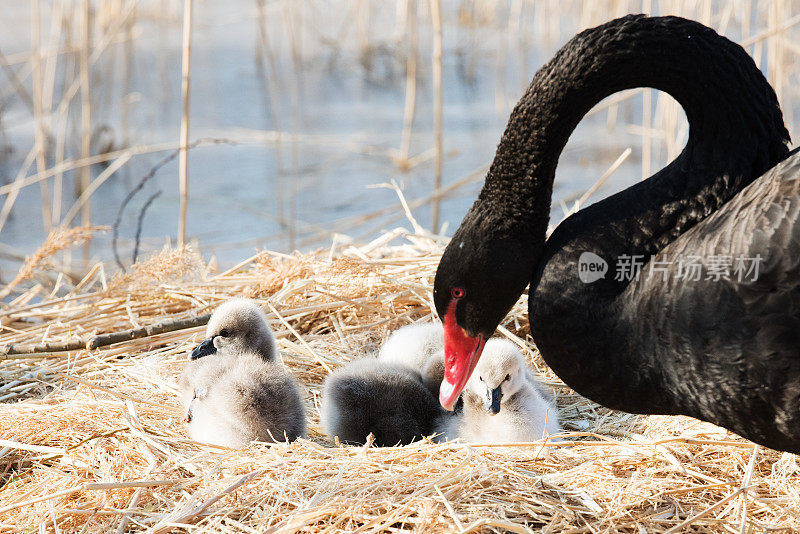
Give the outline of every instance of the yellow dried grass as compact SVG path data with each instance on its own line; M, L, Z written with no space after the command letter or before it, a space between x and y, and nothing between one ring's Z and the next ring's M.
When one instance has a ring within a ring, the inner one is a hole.
M44 287L22 305L0 307L0 346L15 343L61 342L204 313L228 297L245 295L261 300L281 346L283 363L306 387L311 436L292 444L254 444L240 452L194 443L185 435L175 384L187 351L201 338L203 326L127 341L92 351L83 350L0 360L0 532L47 530L66 532L189 531L196 532L633 532L739 532L743 524L754 531L800 531L800 468L794 455L765 450L712 425L683 417L637 416L607 410L571 392L547 369L529 341L524 295L500 329L525 348L541 378L557 387L560 418L573 433L567 441L501 446L419 443L396 448L337 447L318 432L318 388L330 369L377 348L390 331L408 322L431 319L430 289L442 244L425 235L401 234L393 246L379 240L363 247L349 247L330 261L326 253L290 256L264 252L221 274L211 273L191 250L166 250L112 281L105 290L83 289L65 297L30 305L36 296L48 295Z
M68 228L61 226L54 229L50 232L42 245L31 255L27 257L14 279L4 288L0 292L0 298L6 297L22 282L32 277L37 270L52 269L53 265L50 261L53 256L65 249L82 244L92 238L95 233L108 230L108 227L87 225Z

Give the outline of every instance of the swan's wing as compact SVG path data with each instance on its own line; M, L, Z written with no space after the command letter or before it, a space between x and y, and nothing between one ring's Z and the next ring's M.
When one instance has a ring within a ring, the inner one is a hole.
M797 314L798 308L787 309L776 305L800 288L800 153L796 153L745 189L715 213L681 236L646 264L640 276L655 291L653 286L663 283L673 294L667 300L686 306L689 298L702 307L704 303L698 300L705 296L736 298L744 304L749 314L776 313L780 315ZM719 300L712 300L708 304L717 305Z
M697 417L715 420L732 428L742 424L743 414L734 413L734 406L743 406L742 402L730 403L732 396L746 396L752 428L773 428L784 436L797 434L796 427L800 422L800 318L800 154L796 153L757 180L719 210L680 237L644 266L639 279L627 286L624 313L632 326L631 338L653 342L648 350L662 362L663 376L657 379L672 386L676 398L685 398ZM707 384L720 386L710 391Z

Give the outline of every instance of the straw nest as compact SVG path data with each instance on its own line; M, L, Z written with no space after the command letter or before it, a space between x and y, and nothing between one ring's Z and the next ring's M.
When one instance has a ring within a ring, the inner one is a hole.
M244 532L504 531L591 532L743 532L773 530L800 531L800 468L794 455L765 450L714 426L687 418L634 416L606 410L568 390L542 363L529 338L524 295L499 331L524 347L540 377L557 387L560 416L571 436L565 441L497 447L423 442L395 448L337 447L318 432L319 385L331 368L375 350L395 327L432 318L431 285L443 243L430 236L394 231L365 246L293 256L263 252L220 274L189 250L166 250L122 275L107 280L101 265L73 284L64 276L39 277L39 282L16 280L16 299L0 308L0 531L113 532L141 531ZM190 349L201 339L208 312L232 295L256 298L265 308L282 349L283 364L306 386L311 437L292 444L253 444L242 452L202 445L188 440L176 392L176 379ZM43 252L28 270L49 268Z

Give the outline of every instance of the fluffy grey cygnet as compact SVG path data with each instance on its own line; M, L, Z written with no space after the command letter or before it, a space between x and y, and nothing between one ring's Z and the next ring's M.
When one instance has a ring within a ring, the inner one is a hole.
M214 312L209 320L206 330L206 339L192 351L190 358L194 360L221 350L233 353L247 351L256 353L266 361L276 361L278 349L265 315L255 302L246 299L236 298L227 301L219 306Z
M321 422L324 430L331 438L338 437L340 441L350 444L363 444L370 433L374 434L374 443L379 446L391 446L409 443L434 433L436 428L444 426L440 419L450 416L440 405L437 398L424 386L419 373L402 365L390 364L374 358L363 358L349 363L330 374L323 384L321 403Z
M207 329L207 338L193 350L179 380L190 436L197 441L236 448L244 447L252 441L291 441L304 435L306 430L305 413L300 391L295 381L277 361L277 346L262 312L255 303L242 299L234 299L219 306L210 319Z

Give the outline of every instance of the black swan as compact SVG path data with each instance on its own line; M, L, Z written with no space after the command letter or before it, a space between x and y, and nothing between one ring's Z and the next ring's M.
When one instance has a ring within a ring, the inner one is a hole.
M641 414L683 414L714 423L768 447L800 454L800 154L788 150L789 137L775 93L744 49L699 23L679 18L635 16L620 18L578 34L536 73L528 90L513 110L480 194L443 254L434 283L434 303L445 325L446 374L439 393L442 406L452 406L479 359L484 343L529 283L529 314L532 336L545 361L574 391L610 408ZM571 215L545 240L556 162L571 132L593 105L616 91L643 86L668 92L682 105L691 128L687 145L677 158L652 177ZM639 275L615 276L615 265L641 264Z

